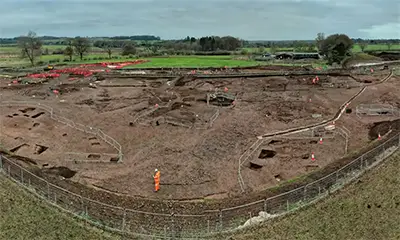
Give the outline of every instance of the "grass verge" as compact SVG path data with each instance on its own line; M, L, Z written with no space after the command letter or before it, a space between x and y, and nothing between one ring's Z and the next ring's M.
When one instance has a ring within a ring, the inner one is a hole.
M10 240L8 239L19 240L55 240L79 240L83 239L88 240L114 240L121 238L118 236L114 236L106 232L88 226L86 227L78 221L63 213L54 208L49 207L46 202L38 199L23 190L16 184L10 180L0 175L0 240Z
M285 217L265 222L258 226L253 227L232 235L233 236L221 236L215 239L245 240L250 239L258 240L274 239L317 239L321 240L350 239L400 239L400 230L399 226L400 220L400 176L399 172L400 166L400 150L381 165L367 173L354 183L328 198L316 204L294 213Z

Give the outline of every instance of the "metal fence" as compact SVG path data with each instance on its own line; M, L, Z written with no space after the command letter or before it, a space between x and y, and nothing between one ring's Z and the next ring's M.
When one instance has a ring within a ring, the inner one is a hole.
M218 233L236 230L255 221L255 216L268 214L272 217L290 212L310 204L343 186L358 177L366 170L374 166L393 153L400 147L400 134L387 140L377 147L362 155L338 170L316 181L279 195L235 207L218 210L211 210L197 215L155 213L123 208L96 201L66 190L47 181L14 162L10 159L0 155L0 171L24 187L45 199L49 203L67 211L95 225L114 231L129 234L170 239L197 239Z
M20 107L22 106L39 108L47 111L50 115L51 119L75 129L85 133L93 135L98 137L115 149L117 150L118 154L118 162L122 162L123 155L122 150L121 144L113 138L106 134L101 130L97 128L83 125L75 122L60 115L62 114L57 114L53 108L48 106L41 103L25 101L1 101L0 106L16 106Z

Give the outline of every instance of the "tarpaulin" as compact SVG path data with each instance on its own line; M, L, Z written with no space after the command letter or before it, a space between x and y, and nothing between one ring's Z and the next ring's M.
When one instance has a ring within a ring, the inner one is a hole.
M27 77L34 78L55 78L60 77L60 74L56 73L42 73L38 74L28 74Z

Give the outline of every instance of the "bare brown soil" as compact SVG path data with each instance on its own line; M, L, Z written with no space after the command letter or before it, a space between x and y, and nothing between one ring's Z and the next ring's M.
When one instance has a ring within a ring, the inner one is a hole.
M116 154L115 150L100 140L52 120L47 113L38 115L42 110L23 107L0 107L0 117L2 125L0 138L3 146L21 158L15 158L39 174L70 190L91 198L112 204L145 211L159 212L202 213L207 209L215 209L240 204L273 194L273 191L262 191L295 177L319 170L306 181L319 177L353 158L349 157L338 161L344 154L344 139L337 134L330 138L324 138L321 145L318 137L311 138L301 135L301 139L271 139L260 146L242 167L242 176L248 189L245 196L241 193L238 181L238 162L240 157L260 135L317 123L335 116L340 106L358 92L365 84L365 79L373 83L385 77L389 71L376 71L372 76L352 73L353 77L321 76L317 84L312 83L313 76L291 76L252 78L231 78L198 79L189 76L178 78L119 78L117 74L108 74L104 80L79 79L71 81L66 78L59 80L48 80L48 84L8 86L8 82L1 82L2 100L32 101L48 105L75 122L99 128L121 143L124 155L123 163L87 163L79 160L99 160L98 153ZM360 103L384 103L399 107L400 97L399 77L394 77L385 83L369 87L348 106L353 112L344 114L335 124L339 127L345 127L350 131L349 153L371 144L376 144L377 132L383 136L393 134L398 126L398 122L384 123L375 127L370 123L395 120L397 117L356 117L355 108ZM161 170L161 191L154 194L152 175L155 167ZM215 94L221 97L212 98L207 105L207 94ZM56 97L49 87L58 89L61 95ZM176 202L157 202L164 199L173 200L191 200ZM260 155L263 150L271 151L269 157ZM208 202L199 200L224 198ZM315 154L316 161L311 161L311 153ZM287 189L295 187L297 183L286 187Z

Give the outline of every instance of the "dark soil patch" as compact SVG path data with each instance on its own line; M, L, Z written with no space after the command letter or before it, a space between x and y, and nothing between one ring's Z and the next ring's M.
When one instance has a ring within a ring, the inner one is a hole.
M44 172L49 174L63 176L61 177L68 178L72 178L76 173L77 172L69 169L69 168L62 166L60 167L52 167L48 169L45 169Z
M20 112L25 113L30 112L36 110L36 108L30 107L28 108L27 108L19 110Z
M370 125L369 135L369 139L372 140L377 139L379 134L382 136L389 132L391 130L396 132L400 130L400 119L396 119L398 120L388 121L376 122Z
M282 141L280 140L271 140L268 144L270 145L280 143L282 143Z
M42 115L46 113L44 112L40 112L32 116L32 118L37 118Z
M251 162L250 161L250 165L249 168L253 170L258 170L262 168L263 166L256 164L255 164Z
M48 147L41 145L36 144L35 149L35 154L38 154L39 155L46 151L48 148Z
M9 150L10 152L15 153L16 152L23 147L25 147L23 146L29 147L29 145L24 143L25 144L22 144L14 148Z
M276 151L264 149L262 149L258 157L258 158L263 159L268 158L272 158L276 155Z
M100 159L101 157L101 155L99 154L90 154L86 157L89 159L93 159L91 160L96 159Z

